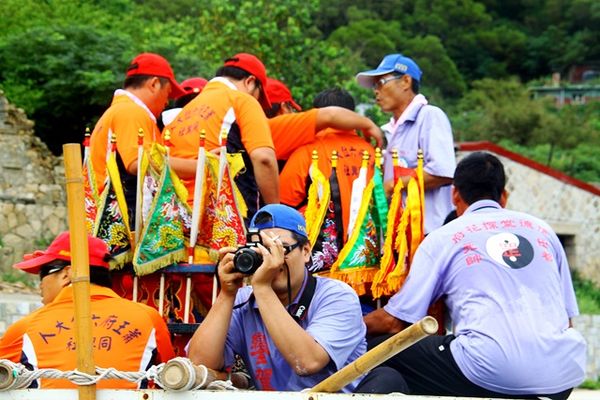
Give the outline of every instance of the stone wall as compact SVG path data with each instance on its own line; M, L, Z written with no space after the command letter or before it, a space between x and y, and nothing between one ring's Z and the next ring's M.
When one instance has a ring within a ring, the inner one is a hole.
M54 156L47 147L33 132L33 122L28 120L24 112L10 104L0 90L0 249L0 274L11 270L12 263L21 260L23 254L47 245L57 234L66 229L67 217L65 204L66 198L64 190L64 171L61 158Z
M38 295L14 294L10 295L3 295L0 301L0 336L4 335L7 328L16 321L41 307L40 296Z
M586 379L595 380L600 379L600 315L581 315L576 317L575 317L573 322L574 326L585 338L587 342L587 356Z

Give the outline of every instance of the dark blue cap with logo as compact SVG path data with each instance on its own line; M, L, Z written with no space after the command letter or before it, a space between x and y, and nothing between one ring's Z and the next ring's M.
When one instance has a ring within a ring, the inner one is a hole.
M254 228L259 230L271 228L279 228L288 230L294 232L299 235L307 238L308 236L306 228L306 223L304 217L295 209L285 205L279 204L270 204L259 209L253 217L250 223L250 229ZM257 217L263 215L266 214L270 217L270 221L264 222L256 223Z
M385 56L377 68L372 70L361 72L356 75L356 79L360 85L367 88L371 88L375 77L385 75L390 73L407 74L417 81L421 81L422 72L417 64L412 59L402 55L403 54L391 54Z

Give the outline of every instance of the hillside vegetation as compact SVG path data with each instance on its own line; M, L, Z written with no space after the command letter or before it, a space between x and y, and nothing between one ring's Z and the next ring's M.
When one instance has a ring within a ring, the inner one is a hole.
M81 142L85 126L92 126L110 101L113 90L121 85L127 63L140 51L158 52L170 60L179 80L193 76L210 77L225 58L241 51L256 53L266 64L269 74L288 83L297 101L307 108L318 91L338 84L350 89L360 102L371 102L371 93L356 86L353 75L362 70L375 67L386 53L401 52L417 60L424 72L422 91L431 102L445 108L452 122L456 141L489 139L588 182L600 182L600 120L600 103L557 108L550 99L533 100L528 87L548 83L552 72L565 74L571 66L600 60L600 2L593 0L388 0L374 2L367 0L202 0L85 0L3 0L0 9L0 87L12 103L22 107L36 124L36 133L57 153L65 142ZM371 115L381 123L389 118L374 108Z

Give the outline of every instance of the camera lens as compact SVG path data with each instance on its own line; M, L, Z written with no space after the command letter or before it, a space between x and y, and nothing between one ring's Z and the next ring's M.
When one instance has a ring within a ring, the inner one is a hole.
M249 275L255 272L258 267L262 264L263 260L262 255L252 250L248 249L241 249L236 252L233 262L235 269L239 272Z

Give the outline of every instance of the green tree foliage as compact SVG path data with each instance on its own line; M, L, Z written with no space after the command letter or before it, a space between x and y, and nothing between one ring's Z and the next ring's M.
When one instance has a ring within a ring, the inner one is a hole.
M384 55L400 51L404 54L418 60L419 65L423 72L422 90L424 93L433 92L439 93L443 96L453 98L460 97L466 89L466 84L457 67L447 53L443 45L437 36L421 36L411 37L403 32L399 23L395 21L380 27L380 21L373 19L359 19L335 30L328 39L340 46L349 46L364 62L362 69L375 68L380 62Z
M363 60L365 65L373 68L378 65L381 60L383 55L397 52L397 43L396 38L401 37L401 25L397 22L393 21L388 24L382 25L380 20L368 18L359 20L337 29L331 34L328 40L339 46L348 46Z
M559 108L550 100L532 100L524 82L547 79L551 72L560 72L565 76L570 66L600 59L600 3L596 0L390 0L375 2L368 0L205 0L201 2L194 0L2 0L0 12L0 87L12 102L23 108L36 123L36 132L57 154L63 142L80 140L85 127L93 124L110 102L112 91L121 85L128 62L137 53L150 51L162 54L170 61L179 80L194 76L210 78L225 59L238 52L252 52L263 60L270 75L286 82L301 105L310 106L314 95L325 88L337 85L350 89L358 103L373 103L372 91L357 86L353 76L359 71L376 66L385 54L400 52L414 58L424 72L421 90L432 103L443 106L452 121L457 140L490 140L517 147L525 154L586 180L600 180L595 152L600 146L600 107L597 103ZM374 106L367 112L378 122L385 122L390 117Z
M176 71L179 67L192 71L201 70L198 56L186 47L190 37L194 37L195 31L189 20L158 22L143 18L147 10L128 0L110 0L101 2L101 6L95 2L83 2L64 0L42 2L6 0L0 10L0 21L6 21L5 29L0 36L0 85L10 101L25 109L28 114L36 123L36 134L42 138L56 154L60 153L62 142L81 142L85 126L92 126L109 104L113 91L122 84L126 67L135 54L145 51L157 52L170 59Z
M210 62L215 69L222 64L223 60L239 52L249 52L258 56L265 64L269 75L286 82L299 102L305 106L311 103L313 95L326 88L341 83L353 74L353 70L349 68L347 54L343 49L322 40L319 32L312 23L313 15L318 8L318 1L314 0L265 1L259 0L252 2L229 0L208 0L199 20L199 33L203 38L203 47L199 49L201 58Z
M57 153L62 141L53 140L56 134L61 135L64 141L81 142L84 127L100 115L110 100L112 88L118 86L122 74L121 69L127 62L122 56L131 45L127 36L104 30L99 30L80 25L75 26L55 27L46 26L30 28L5 38L0 45L0 74L2 85L9 99L24 108L28 114L36 123L36 133Z
M449 113L453 126L455 138L460 141L488 140L502 145L544 164L563 171L585 181L600 182L600 165L597 161L597 155L600 150L600 102L592 102L586 106L568 105L557 108L552 98L532 99L528 89L517 80L502 80L485 79L473 82L473 87Z
M542 111L541 105L532 101L526 88L515 79L504 81L489 79L482 80L473 82L473 89L462 98L458 106L457 117L453 119L455 137L459 140L488 140L496 142L502 139L508 139L518 144L524 145L532 142L534 135L534 131L540 127Z

